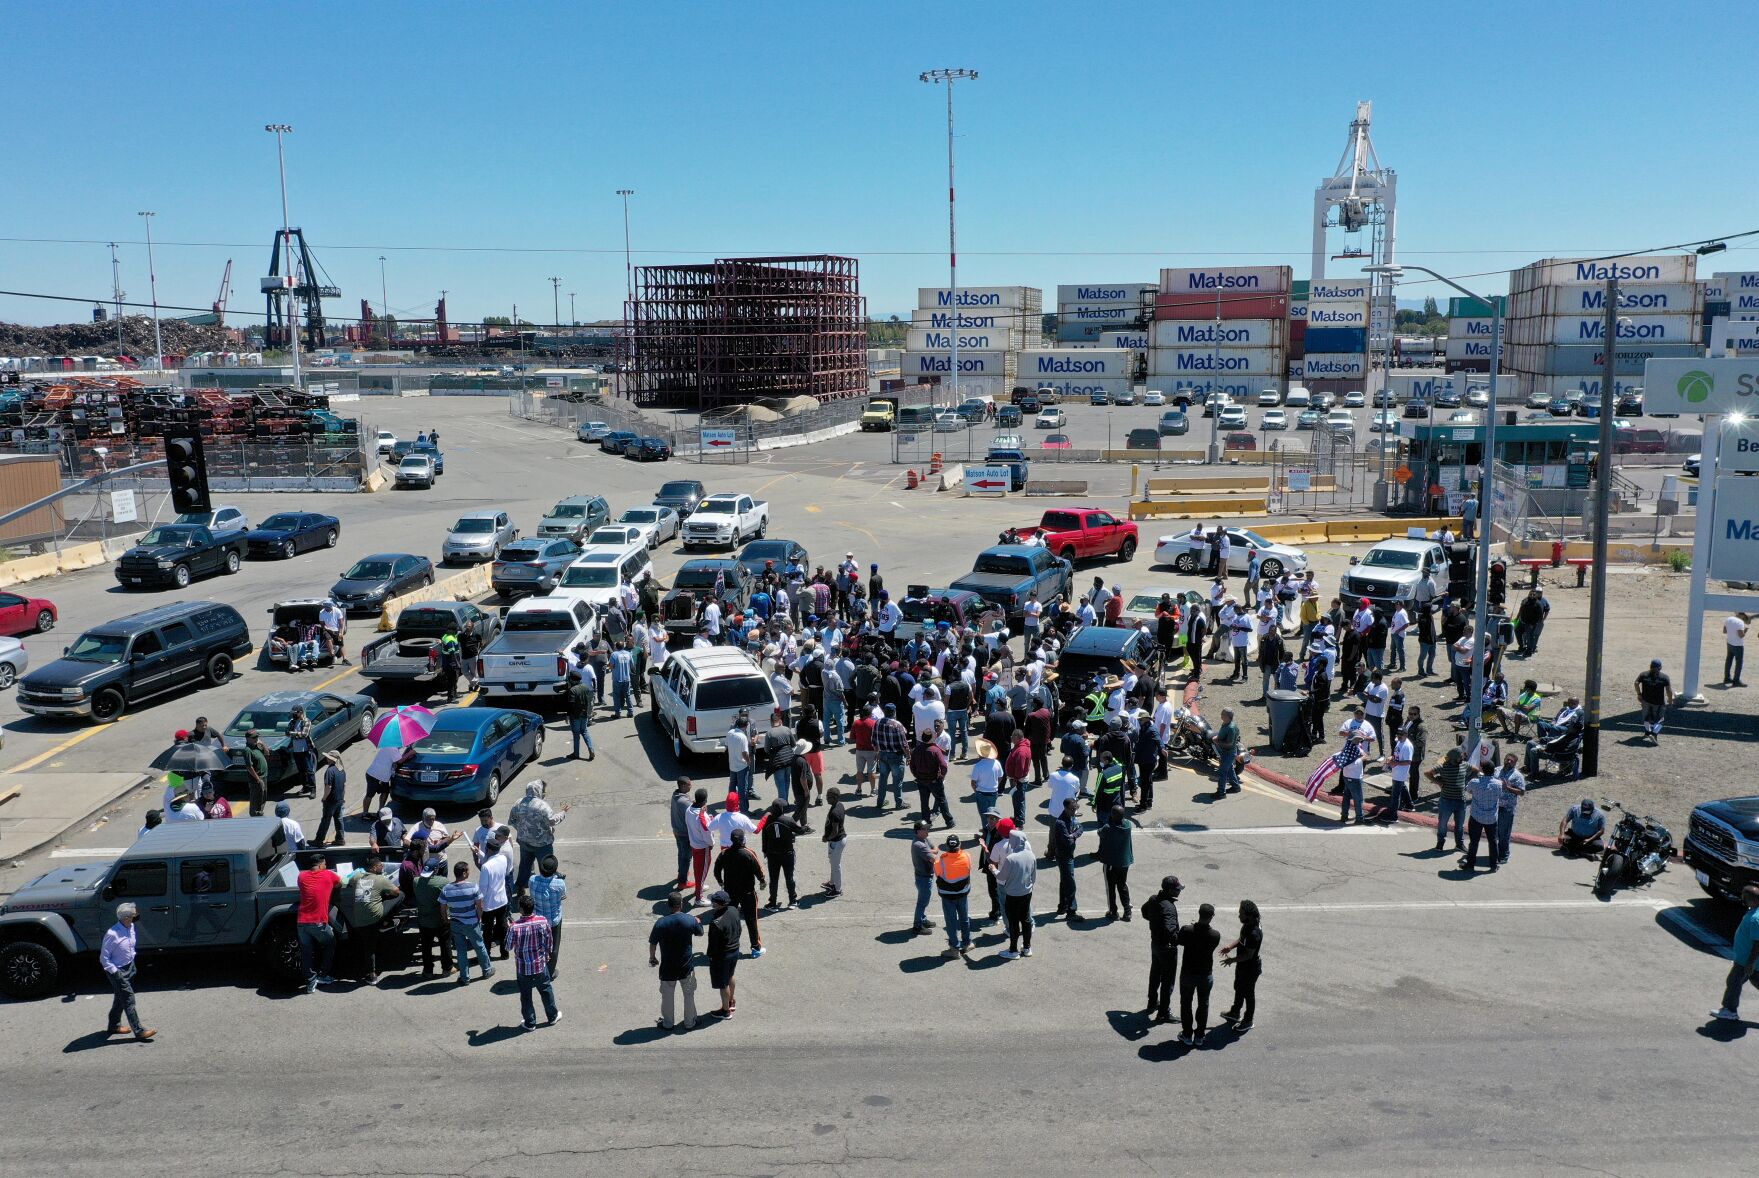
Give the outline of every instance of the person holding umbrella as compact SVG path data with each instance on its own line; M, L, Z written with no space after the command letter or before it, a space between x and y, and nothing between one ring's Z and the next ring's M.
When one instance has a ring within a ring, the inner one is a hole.
M391 782L395 765L413 754L413 745L431 731L435 721L435 712L419 705L405 705L396 707L382 715L368 731L368 738L377 750L366 772L366 791L360 814L361 820L371 820L375 813L373 804L375 797L382 797L384 805L388 806L391 799Z
M211 774L231 767L231 763L219 749L209 743L193 741L191 733L179 729L174 744L149 761L149 768L164 772L168 778L163 802L168 808L177 796L200 797L204 788L212 790Z

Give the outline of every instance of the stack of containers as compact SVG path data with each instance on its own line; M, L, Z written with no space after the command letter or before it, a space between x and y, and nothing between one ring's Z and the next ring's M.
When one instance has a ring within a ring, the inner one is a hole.
M1303 375L1300 363L1304 359L1310 280L1297 280L1292 282L1287 331L1289 376L1298 383Z
M1149 342L1148 382L1165 393L1219 391L1241 402L1268 387L1281 387L1286 381L1290 295L1293 283L1290 267L1162 269Z
M1059 400L1089 401L1097 394L1104 394L1108 403L1113 403L1131 387L1136 368L1136 353L1127 349L1109 349L1077 345L1055 348L1027 349L1018 354L1018 380L1021 385L1036 389L1055 389Z
M1512 377L1507 397L1554 396L1579 392L1584 398L1600 398L1605 351L1605 283L1613 277L1619 281L1617 339L1612 343L1616 393L1639 391L1647 359L1701 356L1704 286L1695 280L1696 254L1635 257L1608 261L1584 259L1546 259L1513 272L1504 337L1503 367Z
M1135 328L1141 316L1145 298L1155 290L1154 284L1134 283L1060 285L1057 289L1057 344L1104 344L1101 338L1105 333Z
M959 353L959 387L965 395L1003 395L1014 382L1018 352L1024 347L1036 347L1042 338L1042 292L1036 287L961 287L955 291L949 288L921 288L901 359L901 376L910 382L933 376L950 385L952 347L956 334Z
M1312 391L1338 392L1363 389L1367 371L1366 358L1371 278L1311 279L1307 302L1307 325L1304 337L1303 384Z
M1445 370L1449 373L1485 373L1489 372L1493 351L1495 308L1492 303L1465 297L1452 297L1448 304L1449 327L1445 347ZM1507 300L1502 296L1495 296L1494 302L1501 305L1507 314ZM1508 367L1505 356L1504 369Z
M1731 303L1728 292L1728 273L1718 273L1702 283L1704 292L1704 308L1701 320L1703 327L1702 342L1711 347L1713 341L1713 328L1719 318L1724 319L1733 318L1730 314Z

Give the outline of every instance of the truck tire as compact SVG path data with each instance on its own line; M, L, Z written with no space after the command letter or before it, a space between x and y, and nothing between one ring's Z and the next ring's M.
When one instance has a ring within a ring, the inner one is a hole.
M219 687L229 682L232 676L234 667L232 658L224 653L216 653L209 657L205 666L204 677L206 684L211 687Z
M1076 562L1077 558L1076 549L1072 546L1066 546L1059 554L1061 558L1067 561L1072 565Z
M126 701L121 692L114 688L104 688L93 695L91 703L91 713L93 720L99 723L110 723L119 719L126 710Z
M1137 550L1137 541L1132 538L1127 538L1121 546L1118 552L1118 561L1127 563L1133 560Z
M761 539L765 538L767 531L767 518L760 521L755 533L755 539Z
M255 947L258 964L268 979L277 984L296 989L303 982L303 971L296 929L291 920L283 918L275 921L265 930Z
M224 567L225 573L229 575L237 574L241 567L241 557L239 551L235 548L228 550L225 560Z
M27 1000L45 997L57 988L62 965L61 955L48 946L32 940L14 940L0 947L0 992L15 1000Z
M191 582L191 575L189 567L185 564L177 564L172 571L172 581L177 588L187 588Z

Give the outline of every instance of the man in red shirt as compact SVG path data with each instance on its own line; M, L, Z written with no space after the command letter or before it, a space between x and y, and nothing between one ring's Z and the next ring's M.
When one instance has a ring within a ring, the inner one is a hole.
M1117 627L1122 625L1122 617L1124 605L1121 586L1113 585L1111 593L1104 604L1103 619L1104 625L1108 627Z
M297 935L307 994L314 993L318 983L330 984L333 980L329 975L335 948L335 938L330 923L330 915L334 894L340 883L339 877L328 868L326 857L320 854L313 859L311 868L298 874Z
M1032 769L1033 751L1024 731L1016 730L1012 735L1012 745L1003 765L1004 775L1013 794L1014 821L1017 828L1024 828L1026 821L1026 793Z
M856 717L850 725L851 738L856 751L856 769L853 796L862 796L865 786L873 782L877 765L877 751L874 744L874 732L876 723L871 714L871 708L863 706L856 711Z
M949 829L954 825L946 797L945 780L948 770L948 763L945 753L931 740L922 740L915 745L910 755L910 768L918 789L921 805L922 821L925 825L932 821L932 814L938 810Z

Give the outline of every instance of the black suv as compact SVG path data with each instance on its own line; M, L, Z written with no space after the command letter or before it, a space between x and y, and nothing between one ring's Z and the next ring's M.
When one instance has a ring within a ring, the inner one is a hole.
M234 607L212 602L196 601L168 605L124 617L88 631L63 650L65 655L28 674L19 684L17 698L23 712L40 716L89 718L104 724L118 719L129 706L197 682L216 687L232 679L234 661L251 653L253 647L245 621Z

